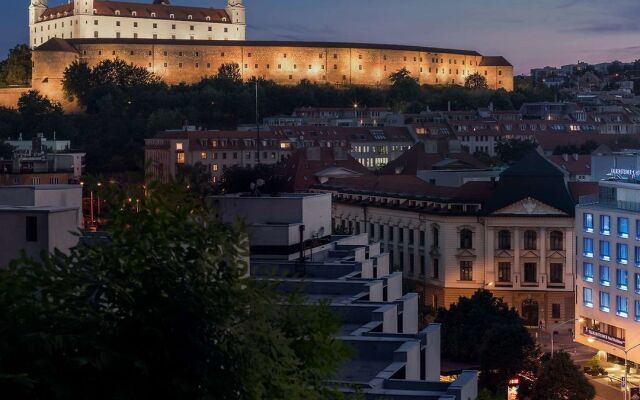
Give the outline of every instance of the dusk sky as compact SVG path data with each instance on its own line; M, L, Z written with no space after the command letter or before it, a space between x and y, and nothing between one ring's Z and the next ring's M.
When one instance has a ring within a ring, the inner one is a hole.
M296 40L318 40L405 44L476 50L486 55L505 55L514 65L517 73L528 73L530 68L551 65L555 66L583 61L594 63L614 60L631 61L640 58L640 1L634 0L364 0L246 0L249 27L247 39ZM0 18L0 50L3 54L16 43L27 43L28 0L5 0ZM226 0L173 0L171 4L224 7ZM50 6L66 3L68 0L49 0Z

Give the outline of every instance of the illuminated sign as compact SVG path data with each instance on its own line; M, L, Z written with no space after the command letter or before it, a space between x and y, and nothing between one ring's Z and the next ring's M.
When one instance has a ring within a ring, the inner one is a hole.
M624 348L626 343L625 339L621 339L604 333L590 328L585 326L584 325L583 330L584 334L598 339L620 347Z
M508 385L507 400L517 400L518 398L519 384L519 380L518 378L514 378L509 380Z
M629 178L633 180L635 180L640 179L640 170L626 169L616 168L612 168L610 171L610 175L621 176Z

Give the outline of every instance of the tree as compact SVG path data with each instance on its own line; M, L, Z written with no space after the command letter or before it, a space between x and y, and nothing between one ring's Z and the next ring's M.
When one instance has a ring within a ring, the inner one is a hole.
M31 48L24 44L20 44L9 50L9 54L6 60L0 62L0 86L26 86L30 85L32 73Z
M563 351L559 351L552 355L548 353L542 357L541 363L531 395L531 400L592 400L595 396L595 389L571 359L569 355Z
M486 78L478 73L474 73L474 74L468 76L465 80L465 85L464 83L465 88L470 89L488 89L488 86Z
M417 100L420 94L420 86L417 79L411 76L411 73L405 68L403 68L389 75L389 79L391 86L389 90L389 97L394 105L399 111L403 111L407 106L409 104Z
M496 145L496 151L499 161L510 164L523 158L527 154L537 148L537 143L531 140L509 139L504 140L499 140Z
M228 63L226 64L222 64L219 68L216 76L215 77L220 80L224 80L229 81L235 83L242 83L242 78L239 65L235 63Z
M21 258L0 273L0 385L6 398L59 399L136 399L159 398L203 399L326 399L333 393L325 384L346 355L344 344L333 339L340 325L326 304L303 306L301 301L247 278L248 236L241 224L230 226L220 224L205 201L186 193L184 184L168 187L151 186L145 194L112 194L110 240L91 245L80 244L67 255L57 252L40 260ZM126 196L135 196L141 203L127 201Z
M219 189L222 193L240 193L253 192L257 193L275 195L286 190L286 183L283 176L280 172L277 165L271 165L261 164L253 167L245 167L235 166L225 169Z
M521 372L527 360L527 355L534 346L533 340L524 326L521 319L513 308L509 308L500 298L495 298L491 292L484 290L479 290L471 298L461 297L457 304L452 304L448 310L440 308L436 321L442 324L442 347L444 356L456 361L479 363L481 371L481 386L494 390L507 384L508 379Z
M31 90L19 97L18 104L18 110L21 116L22 122L22 131L26 134L46 133L50 134L57 131L63 131L65 124L62 107L59 103L51 101L48 97L42 95L37 91Z
M9 160L7 159L12 159L13 155L14 148L10 145L2 140L0 140L0 160L2 159Z

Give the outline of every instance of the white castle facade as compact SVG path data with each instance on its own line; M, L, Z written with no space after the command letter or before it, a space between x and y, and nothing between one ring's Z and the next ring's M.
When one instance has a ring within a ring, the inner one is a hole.
M228 0L227 6L223 9L213 8L174 6L167 0L154 0L152 4L99 0L68 0L67 4L49 7L48 0L31 0L29 10L30 47L35 48L53 38L72 39L102 38L109 39L162 39L185 40L245 40L246 26L245 8L241 0Z

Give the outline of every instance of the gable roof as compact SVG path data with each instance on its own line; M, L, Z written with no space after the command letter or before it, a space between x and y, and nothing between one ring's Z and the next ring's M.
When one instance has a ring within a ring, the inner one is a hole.
M565 180L565 174L557 167L536 151L532 151L521 160L514 164L502 173L494 193L487 202L484 210L486 214L491 214L524 199L531 198L563 212L572 217L575 212L573 199Z
M512 67L513 65L502 56L483 56L480 66L499 66Z
M68 41L58 38L53 38L36 48L37 51L53 51L64 52L79 53L77 49L71 45Z
M410 175L416 175L419 170L448 169L483 169L488 167L467 152L450 153L446 152L430 153L426 152L424 142L419 142L399 157L381 169L381 173L389 175L395 174Z

